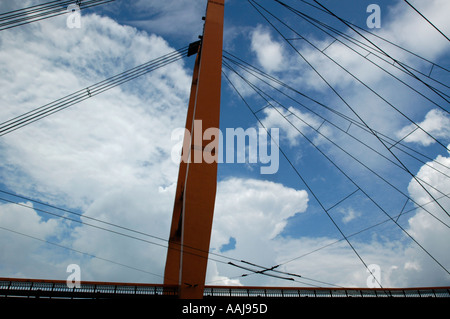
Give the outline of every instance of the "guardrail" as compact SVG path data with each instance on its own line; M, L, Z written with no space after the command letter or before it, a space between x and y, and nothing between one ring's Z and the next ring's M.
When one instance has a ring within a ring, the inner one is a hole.
M248 297L279 298L295 298L304 297L323 298L362 297L401 297L406 298L411 297L415 298L422 297L433 297L437 298L444 297L450 297L450 287L437 287L415 288L399 288L385 289L379 288L373 289L367 288L296 288L286 287L282 288L270 287L229 287L219 286L211 287L205 287L204 294L205 297L227 297L231 298Z
M176 298L178 294L178 289L174 286L168 286L156 284L138 284L98 282L81 282L79 287L69 287L65 281L49 280L14 279L4 278L0 278L0 297L19 297L52 298L79 299L79 298L96 299L124 298L149 297L168 297Z
M81 299L142 298L160 297L165 298L177 298L178 290L176 286L169 286L157 284L116 283L100 282L81 282L79 287L69 287L65 281L24 279L0 278L0 298L11 297L46 298ZM248 287L206 286L204 292L205 299L212 298L297 298L308 297L317 298L378 297L419 298L417 297L450 298L450 287L396 288L387 289L379 288L372 289L366 288L305 288L283 287Z

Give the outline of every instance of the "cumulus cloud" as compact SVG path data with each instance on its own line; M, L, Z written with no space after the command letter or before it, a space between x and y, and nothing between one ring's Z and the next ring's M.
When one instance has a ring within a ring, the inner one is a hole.
M283 48L281 44L273 39L269 30L259 25L251 33L251 49L256 55L259 63L265 70L269 72L276 71L280 71L284 66L285 60L283 54Z
M56 238L61 238L61 236L67 228L66 224L60 221L53 219L45 219L34 210L32 203L22 202L21 206L3 202L0 205L0 239L2 244L0 247L0 269L2 276L7 275L14 277L30 276L39 277L50 278L50 274L56 270L54 264L47 262L51 260L57 264L57 255L48 246L45 241ZM39 241L33 238L39 238Z
M105 8L110 15L117 16L118 20L125 24L131 25L147 31L151 33L155 33L167 36L195 41L197 37L202 31L202 26L201 19L205 12L206 0L168 0L163 2L159 1L151 1L139 0L131 2L120 2L114 3ZM133 18L123 20L123 13L129 13L124 16L129 17L131 12Z
M426 21L421 17L411 8L403 3L398 3L398 5L390 8L391 18L389 22L380 29L380 35L389 39L393 42L429 59L434 60L443 54L448 46L448 41ZM445 34L450 33L450 27L444 12L450 11L450 2L443 0L432 0L425 3L418 1L411 2L419 11ZM395 48L390 48L390 53L395 52Z
M450 138L450 118L447 114L440 110L436 109L432 109L425 115L425 119L421 122L417 123L417 125L413 124L407 126L403 128L397 133L397 137L407 142L420 144L424 146L428 146L436 142L435 138L436 139L444 138L446 139ZM430 134L424 133L426 132Z
M190 80L182 62L177 63L116 88L8 135L3 137L0 146L2 150L1 156L4 169L3 182L12 186L20 185L23 193L37 188L52 195L68 193L76 206L83 206L105 190L123 185L138 183L153 173L166 179L164 183L171 183L177 168L166 156L170 150L170 133L172 128L182 126L187 100ZM78 30L66 28L63 19L50 20L50 25L30 25L28 30L21 30L4 33L2 40L2 53L1 66L9 76L1 78L2 102L2 120L6 120L94 83L160 56L173 50L162 38L144 33L130 27L122 26L107 18L87 15L83 17L83 28ZM152 170L152 164L167 165L165 170Z
M74 209L112 223L121 224L166 238L168 230L173 201L173 192L170 187L175 182L178 167L170 159L172 128L183 126L191 79L184 62L180 61L81 103L2 137L0 141L1 175L2 185L17 193L59 206ZM2 32L0 68L5 76L1 77L0 121L4 121L97 82L175 50L164 39L118 23L108 18L83 14L81 29L67 29L65 17L55 18ZM46 222L23 218L39 230L35 237L45 240L49 238L70 248L132 266L140 265L147 270L159 270L165 253L162 248L154 250L143 247L127 249L129 242L110 233L100 235L87 226L71 225L69 236L55 237L59 225L53 218ZM13 243L10 253L20 251L30 259L15 271L6 271L2 274L32 276L37 272L25 272L26 265L33 265L48 277L64 278L67 262L80 263L86 280L95 279L124 279L130 271L104 261L61 248L62 256L55 260L52 253L42 253L39 258L35 255L42 250L20 249L22 241L7 240ZM20 215L12 213L10 206L1 206L1 212L18 222ZM7 265L13 256L2 255L2 261ZM137 272L136 280L149 274ZM156 227L142 228L143 222ZM137 252L136 263L130 261L134 259L131 254ZM154 218L163 221L163 225L158 225ZM118 277L107 277L117 271ZM33 230L24 229L25 235ZM21 235L10 233L11 238ZM114 246L120 248L114 254ZM44 265L47 258L48 268Z
M417 203L426 204L427 212L423 209L418 209L415 215L408 220L408 230L413 237L444 267L448 270L450 267L450 257L448 253L448 244L450 241L450 235L448 227L448 214L450 207L450 200L447 193L450 189L450 179L447 177L450 173L450 157L439 155L434 162L429 162L429 166L423 166L417 174L417 177L427 181L435 187L435 189L427 188L427 193L415 180L411 180L408 189L411 196ZM430 284L439 286L448 284L450 281L449 277L441 267L426 254L416 248L415 250L408 250L406 261L403 268L408 271L407 279L411 285L421 285ZM432 169L430 166L437 166L436 162L442 163L446 168L440 167L440 172ZM429 191L440 204L439 206L428 193Z
M343 214L342 220L344 223L348 223L353 220L362 215L361 214L361 213L357 211L356 211L352 208L348 208L350 209L341 209L338 211L342 214Z
M320 133L328 137L332 133L331 130L321 126L322 122L320 121L319 117L307 112L303 112L291 106L287 108L283 107L279 107L276 103L272 103L273 106L263 109L263 119L261 115L261 123L267 128L278 128L282 130L281 135L283 140L286 140L290 146L297 146L302 139L303 141L303 135L311 137L307 135L313 135L312 139L315 144L320 143L323 138L317 134L310 134L320 129Z
M129 85L112 90L6 136L1 139L2 182L15 191L61 206L79 208L83 215L80 221L104 228L105 224L94 222L93 218L164 238L168 237L177 167L171 160L171 128L182 126L190 81L183 63L175 63L167 68L138 80ZM49 20L47 24L32 24L27 31L19 30L6 33L2 41L2 67L10 77L2 79L2 119L7 119L60 97L62 91L70 93L80 88L173 50L163 39L94 15L82 15L83 25L81 30L66 29L64 19ZM86 225L75 224L71 225L70 235L59 238L62 245L72 249L66 252L60 246L59 257L56 261L49 252L41 254L42 265L35 258L36 249L24 250L22 257L48 277L64 278L67 263L80 263L83 280L115 280L161 282L165 257L165 248L145 242L159 240L141 236L144 242ZM269 244L283 231L289 217L306 210L308 199L307 192L287 188L280 184L255 180L231 179L219 183L215 224L212 248L218 250L229 241L230 236L236 239L236 248L228 253L252 251L256 253L261 242ZM53 218L44 223L36 213L36 237L44 240L58 233L58 224ZM208 276L212 280L227 280L223 272L212 265ZM26 272L24 266L19 266L21 276L33 276L34 272ZM11 207L2 207L2 216L11 216ZM21 240L12 246L16 252L21 250ZM19 276L19 272L5 271L4 275ZM5 264L9 264L10 257L5 253ZM139 270L131 270L125 266L135 267ZM22 92L17 95L6 92ZM43 267L45 259L49 265ZM228 283L238 283L230 279ZM53 226L49 231L47 224Z
M259 180L234 178L219 182L216 203L216 208L211 243L211 247L214 252L220 252L220 248L229 242L231 237L235 239L235 248L222 254L226 256L234 256L245 260L268 265L276 260L279 238L287 223L288 219L298 213L304 213L308 205L308 195L306 191L289 188L277 183ZM226 274L230 272L230 267L218 263L215 267ZM217 276L211 276L211 281L217 281ZM265 253L260 253L263 246Z
M387 73L381 70L378 65L394 75L403 78L403 74L389 64L394 63L390 57L398 61L412 65L426 73L430 71L431 65L399 48L399 46L411 51L420 56L433 61L446 54L448 47L448 41L427 22L402 1L382 11L382 24L380 29L375 29L370 31L396 45L392 45L387 42L363 32L361 33L390 56L389 58L377 52L370 43L358 36L350 29L344 30L344 32L365 44L370 48L357 46L353 43L339 37L337 42L331 36L319 41L304 34L318 49L314 49L310 44L297 45L302 54L327 80L333 87L350 89L354 87L355 80L329 59L327 55L364 82L376 88L387 87L385 80L389 77ZM444 0L431 0L425 5L413 4L427 17L446 34L450 33L449 26L443 13L450 8L450 4ZM304 75L305 84L317 90L323 90L327 87L320 78L312 71L307 69ZM323 54L318 51L325 49ZM374 62L370 63L366 60Z

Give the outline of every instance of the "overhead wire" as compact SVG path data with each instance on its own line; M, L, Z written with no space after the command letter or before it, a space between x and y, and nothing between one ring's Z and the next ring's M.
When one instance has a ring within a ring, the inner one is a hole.
M11 229L0 225L0 229L11 233L25 237L51 245L86 256L90 258L96 259L116 265L123 267L146 274L152 275L161 278L165 279L165 276L127 264L110 259L105 258L95 254L89 253L63 245L59 243L54 242ZM322 287L324 286L319 286L304 281L300 281L296 279L288 278L271 274L266 274L265 272L270 270L262 271L258 271L250 270L255 274L259 274L268 276L284 280L295 281L307 285L317 287ZM306 280L324 284L328 286L334 286L341 287L336 285L322 281L317 280L307 277L301 276L296 274L288 273L289 275L293 275L297 277L300 277ZM243 266L229 262L225 264L238 268L243 268ZM250 276L248 274L244 274L233 278L238 278ZM254 264L256 266L263 269L265 267ZM224 280L221 279L214 282L220 282ZM222 261L218 262L226 263ZM246 261L240 261L244 263Z
M122 236L141 241L154 245L165 248L168 246L162 244L151 241L127 234L111 229L89 223L88 222L72 218L52 212L39 208L30 206L22 203L18 203L6 198L0 197L0 200L4 202L17 205L28 209L33 210L66 220L72 222L77 223L105 231ZM155 236L145 234L153 238L161 240L161 239ZM113 223L106 223L112 227ZM119 226L115 225L113 227L119 227L123 229L124 228ZM98 218L94 220L99 221ZM106 222L101 222L104 223Z
M318 117L323 121L321 127L324 123L328 123L340 131L366 147L404 171L402 166L369 145L357 137L349 133L349 131L342 128L325 117L286 93L282 91L277 87L261 78L261 76L266 78L268 80L273 81L279 85L295 92L297 91L280 80L268 75L262 71L237 58L229 52L225 51L224 59L225 59L241 68L273 89L285 96L311 113ZM404 151L404 152L423 164L438 172L449 179L450 176L430 164L423 161ZM339 113L334 113L346 120L350 120L348 118ZM423 180L419 178L422 182L435 189L435 187ZM394 147L402 141L398 141L390 147ZM450 167L444 166L445 168L450 169ZM313 128L315 130L319 131L320 126L319 129ZM438 192L442 193L441 191L436 189ZM354 124L354 122L350 122L350 124ZM294 113L293 113L296 117L298 116Z
M78 213L65 209L50 205L28 198L28 200L44 205L57 210L78 216L80 219L76 219L40 208L17 202L13 200L2 197L0 197L1 201L19 206L25 208L49 215L75 223L76 223L124 237L135 240L163 248L169 248L167 239L144 232L136 230L113 223L109 222L83 214ZM87 219L98 223L117 228L142 236L162 241L163 243L152 241L109 228L108 228L84 221L82 219ZM210 254L230 260L239 261L238 259L235 259L212 252L208 252ZM188 247L194 250L198 251L198 253L192 252L186 252L197 256L201 256L199 253L203 251L194 247L191 247L184 245L184 247ZM0 191L3 193L12 195L26 200L26 197L10 193L5 191ZM220 260L212 259L214 261L224 263L226 263ZM171 249L178 250L181 248L171 247Z
M269 273L272 271L281 274L303 278L301 275L273 270L260 265L214 252L215 251L207 251L208 255L214 256L214 258L206 257L200 253L205 252L198 248L180 244L180 247L168 246L168 239L130 228L89 216L89 215L79 213L40 201L35 200L25 196L12 193L1 189L0 193L48 207L66 213L78 216L81 219L76 219L43 209L22 203L0 196L0 201L16 205L25 208L49 215L86 226L134 240L160 247L173 250L182 251L181 246L196 251L184 251L188 254L193 255L226 265L241 268L238 263L250 264L266 270L260 272L261 275L273 277L277 277L276 275ZM163 242L161 243L149 240L122 232L122 230L142 236L151 238ZM86 219L104 225L120 229L121 231L115 230L81 220ZM291 280L286 277L278 276L278 278L285 280ZM0 228L14 232L16 232L12 230L1 227ZM53 242L48 243L63 247ZM314 280L310 278L304 278L307 280ZM70 250L74 249L64 247Z
M415 11L425 20L435 29L443 36L449 41L450 41L450 39L434 24L427 18L417 9L407 0L404 0L404 2L405 2Z
M403 167L430 197L434 199L434 195L419 181L415 174L411 172L408 168L400 159L385 143L356 111L347 101L311 63L284 35L257 7L257 6L282 23L292 30L291 28L265 8L253 0L247 0L252 6L263 18L294 50L309 66L320 78L347 107L372 134ZM445 145L434 137L427 131L423 129L420 125L416 123L391 103L349 71L325 53L317 48L316 46L308 41L311 45L351 76L385 102L400 114L422 130L426 134L431 137L439 144L447 150L450 151ZM436 200L437 204L444 213L450 218L450 213Z
M336 244L344 240L344 238L341 238L334 241L310 251L301 255L282 262L278 265L282 266L302 258L324 249ZM360 230L351 234L347 235L348 238L353 237L377 227L382 225L391 221L391 219L389 218L381 221L377 223ZM423 209L424 206L434 203L432 200L417 206L406 211L400 213L396 216L393 216L397 222L400 217L415 211L419 209ZM439 198L445 197L444 195ZM447 196L450 195L448 192ZM403 209L404 211L404 206Z
M86 256L113 264L133 270L159 277L164 278L162 275L158 274L132 266L109 259L105 258L89 253L69 247L44 239L11 229L6 227L0 226L0 229L6 231L38 241L51 245Z
M368 34L379 39L380 40L418 58L428 63L441 69L446 72L450 72L450 70L437 63L430 60L412 51L407 49L400 45L385 38L378 34L365 29L345 19L341 18L341 22L342 21L351 26L366 34ZM320 11L328 15L333 16L330 12L326 10L321 7L309 2L305 0L297 0ZM384 52L377 49L371 46L371 48L387 56ZM416 72L418 70L412 69ZM401 61L399 64L403 64ZM273 1L279 1L275 0Z
M381 205L377 202L352 178L334 161L309 138L302 132L275 107L272 104L269 100L262 96L261 90L256 92L265 99L267 103L271 105L275 111L276 111L292 126L324 157L335 167L360 191L382 212L414 242L420 248L438 265L449 275L450 271L440 262L421 244L402 226L390 215L387 212ZM280 151L294 170L311 193L320 206L348 244L366 268L370 270L364 260L351 243L348 238L337 224L329 212L330 208L327 209L303 177L288 158L285 152L281 148L279 144L278 146ZM257 115L255 111L252 110L248 103L240 93L229 77L225 75L225 77L247 107L252 113L263 128L268 132L267 129ZM234 69L226 63L224 63L225 66L234 72ZM240 75L235 72L238 76ZM433 198L433 200L437 200Z
M347 242L349 246L353 251L358 258L369 272L371 271L366 263L359 253L346 236L334 219L327 210L322 202L319 198L306 180L303 176L298 170L278 143L273 139L271 134L262 121L260 120L255 111L254 112L248 103L227 75L223 72L224 76L227 80L256 119L261 126L266 132L273 143L275 143L278 148L280 152L287 161L297 175L312 195L331 221L335 227L341 235ZM232 69L225 61L224 65ZM381 286L376 277L374 277L377 282Z
M354 38L332 27L325 23L306 14L279 0L274 0L287 9L330 37L334 40L328 47L320 51L324 51L335 42L339 42L346 47L378 68L386 73L424 98L442 110L448 113L449 111L438 103L398 77L388 70L374 61L371 60L367 57L371 54L392 66L398 70L411 77L411 74L400 67L395 62L393 65L388 61L382 57L368 49L365 44ZM330 33L332 32L337 34L351 43L369 53L365 55ZM450 86L449 86L437 80L430 78L434 81L450 89ZM412 67L403 62L398 62L411 69ZM450 97L449 95L435 88L441 94ZM330 32L329 32L323 29L328 29ZM304 39L301 34L302 39Z
M161 68L170 64L178 61L187 56L188 50L188 46L171 52L162 56L111 77L61 98L8 120L0 123L0 137L10 133L18 129L47 117L106 91Z
M181 248L171 247L167 244L159 243L125 233L111 229L85 222L85 221L75 219L35 207L30 206L25 204L16 202L6 198L0 197L0 200L4 202L17 205L35 211L80 224L127 238L160 247L168 249L178 250L181 251ZM141 235L148 236L155 239L161 240L168 243L168 240L152 235L121 226L108 222L86 216L63 209L63 211L71 213L87 219L95 220L97 222L120 228ZM0 229L6 230L18 234L64 248L81 253L83 252L52 242L49 242L42 239L0 226ZM186 253L200 257L205 258L202 254L190 251ZM86 254L90 256L117 264L117 262L104 259L92 254ZM209 257L209 259L219 263L228 264L227 262ZM135 269L141 271L139 268L128 266ZM157 275L161 278L165 276ZM57 208L54 206L50 206L48 207Z
M224 58L229 60L253 76L257 78L266 84L292 100L307 110L340 130L346 132L341 128L335 124L307 106L283 92L280 89L261 78L262 77L276 84L277 85L303 97L343 119L352 125L354 125L363 130L370 133L370 132L365 126L351 118L340 112L333 107L327 105L289 85L277 78L246 62L228 51L224 50L225 53ZM379 131L374 130L375 133L387 143L392 144L391 148L395 148L410 156L423 164L429 166L432 170L434 167L430 165L406 151L407 150L411 151L423 157L427 160L437 164L447 169L450 169L450 167L405 144L393 139ZM399 147L400 146L404 147L406 150ZM441 174L445 174L443 172L439 171Z
M251 275L263 275L283 280L300 283L306 285L316 287L324 287L311 283L303 281L308 280L317 283L335 287L344 288L341 286L322 281L286 272L278 271L275 270L276 266L269 268L262 267L251 263L245 262L243 263L257 267L258 269L251 268L247 266L237 265L229 261L229 265L245 270L252 272L250 273L245 273L239 276L232 277L234 278L240 278L247 277ZM290 277L286 277L284 276L267 273L269 271L279 273L292 276ZM294 277L302 278L304 280L300 280Z
M91 224L82 221L81 218L86 219L103 224L108 226L112 226L120 229L156 239L167 243L167 239L161 238L163 237L153 235L122 226L96 218L90 216L85 214L79 213L63 208L36 200L30 198L22 195L12 193L4 190L0 190L0 192L10 197L14 197L43 206L76 216L80 218L80 220L72 219L62 215L54 213L27 205L19 203L10 199L0 197L0 200L13 204L38 211L74 222L91 226ZM110 231L105 228L100 228L96 225L92 225L94 227L100 229Z
M274 272L292 276L292 277L296 277L311 281L318 283L336 287L343 288L342 286L333 284L326 282L314 279L303 276L298 275L294 273L287 272L275 270L278 268L283 264L279 264L270 268L259 270L249 269L255 274L259 274L259 273L267 271L268 269ZM245 263L250 265L261 269L262 267L258 265L243 261ZM303 281L299 281L298 279L292 278L291 280L305 284L305 282ZM307 284L312 286L321 287L314 284L306 283ZM244 275L248 277L248 274Z
M448 151L447 146L433 136L398 108L377 92L339 63L334 59L321 50L304 36L300 34L281 19L276 16L260 4L255 2L254 0L248 0L248 1L260 15L289 45L308 65L346 106L355 114L361 123L365 126L373 133L374 133L373 129L367 126L360 116L359 116L342 96L323 76L311 63L286 37L269 19L269 18L260 11L257 7L261 8L261 9L285 26L291 31L302 37L308 44L352 77L397 112L414 125Z
M448 100L443 96L436 90L431 86L418 77L401 64L399 64L398 60L390 55L384 50L377 45L372 41L366 37L364 35L354 28L344 20L335 14L330 10L323 5L317 0L313 0L319 5L326 10L337 19L342 22L348 27L350 28L372 45L374 47L381 51L389 58L395 63L397 63L413 76L416 79L427 87L432 91L436 93L436 95L440 96L442 99L448 103L450 103L450 101Z
M78 0L76 1L72 0L60 0L56 1L52 1L32 6L3 13L0 13L0 31L1 31L43 20L69 13L68 8L69 5L78 5L79 11L83 10L104 4L115 1L116 0Z

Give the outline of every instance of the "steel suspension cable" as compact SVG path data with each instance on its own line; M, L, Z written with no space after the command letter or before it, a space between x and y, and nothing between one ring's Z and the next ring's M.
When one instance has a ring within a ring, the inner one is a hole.
M97 83L75 92L64 97L15 117L0 124L0 136L3 136L25 126L35 122L65 109L97 95L120 85L175 62L187 56L188 48L186 47L179 50L174 51L163 56L138 66Z
M355 110L331 84L325 78L304 56L296 47L291 44L283 34L256 6L260 7L269 14L283 23L280 19L276 17L266 9L252 0L247 0L254 8L267 22L271 26L277 31L280 35L311 68L321 79L347 107L363 124L387 150L405 169L412 177L425 191L432 199L435 199L433 195L417 178L397 156L362 118ZM443 143L439 141L413 121L397 108L387 101L372 89L335 61L323 52L319 50L317 50L334 62L349 74L382 99L415 125L432 138L448 151L450 151ZM450 217L450 213L437 201L436 202L438 205L447 216Z
M168 242L169 240L164 238L123 226L69 210L45 203L20 195L14 194L8 191L0 190L0 193L25 200L73 215L78 216L80 219L76 219L43 209L31 206L9 199L0 196L0 201L8 203L49 215L103 231L156 246L164 248L177 250L181 251L181 247L169 247ZM291 272L287 273L279 270L272 269L243 260L227 256L209 250L208 254L217 257L217 258L208 257L208 259L225 265L241 268L237 263L250 264L265 270L258 272L262 275L273 277L278 277L270 273L271 272L302 278L309 280L314 280ZM202 250L194 247L183 245L183 247L195 250L197 252L187 252L187 253L204 258L207 258L200 254ZM81 218L87 219L94 222L119 229L120 231L108 228L84 221L82 221ZM161 243L152 241L122 232L123 230L137 235L151 238L163 242ZM291 281L295 279L278 276L279 279L289 280ZM50 244L59 246L61 245L50 242ZM15 232L15 231L1 227L0 228ZM226 259L226 261L217 259L218 258ZM32 237L25 234L24 235L28 237Z
M90 253L84 252L80 250L72 248L44 239L11 229L1 226L0 227L1 230L10 232L11 233L25 237L51 245L70 251L96 259L113 264L143 273L148 274L162 278L164 278L164 276L145 270L132 266L122 263L109 259L98 256Z
M382 52L395 63L399 64L402 67L408 72L416 79L438 95L439 96L448 103L450 103L450 101L448 100L437 91L431 86L430 85L419 78L400 63L397 60L387 53L372 41L356 30L342 19L327 8L321 4L318 0L314 0L314 1L336 18L354 31L359 35L362 37L372 45Z
M434 24L428 19L417 9L407 0L404 0L404 2L405 2L415 11L425 20L434 28L443 36L449 41L450 41L450 39L438 28L437 28L435 24Z
M272 137L268 129L253 110L245 99L227 75L223 72L224 76L256 119L261 126L267 133L272 142L275 143L281 153L286 160L293 169L295 173L300 179L305 186L328 217L338 231L341 235L346 241L349 246L368 271L371 272L366 263L347 237L325 207L321 200L319 198L303 176L298 170L281 147ZM375 277L374 277L380 286L381 288L381 285ZM225 61L224 65L230 68L230 66L227 66Z
M343 45L383 71L427 100L449 114L449 111L445 108L398 77L377 63L367 58L371 54L389 64L389 61L367 49L365 44L326 24L294 8L279 0L274 0L278 3L293 13L334 39L333 43L337 41ZM330 31L339 35L368 53L365 55L350 46L325 30L323 29L327 29ZM410 73L406 71L395 63L394 65L390 64L398 70L411 77L412 77ZM432 78L429 78L441 85L450 88L449 86ZM440 94L450 97L449 95L434 87ZM413 69L413 68L405 63L398 61L400 63L404 66ZM419 71L415 70L417 72L424 74ZM302 39L305 38L301 35Z
M341 20L347 24L352 26L360 31L370 35L379 39L382 41L394 46L401 50L410 54L426 62L443 70L443 71L450 72L450 70L432 61L421 56L416 53L401 46L377 34L367 30L345 19L341 18ZM331 16L334 16L330 12L318 6L304 0L297 0L308 5L314 8ZM389 56L378 49L372 47L372 49L384 54L384 55ZM273 1L279 1L275 0Z
M325 134L321 133L319 129L314 127L310 124L299 117L296 113L291 111L281 103L277 101L274 97L270 96L263 90L262 90L237 73L234 69L231 70L235 73L264 99L265 99L268 105L276 109L270 101L274 101L288 112L295 117L304 123L344 153L362 166L385 183L391 187L400 194L415 204L419 205L416 201L402 191L386 179L369 167L364 163L335 142ZM428 210L424 209L427 213L439 222L448 228L450 228L450 226ZM437 191L443 195L443 197L448 197L448 195L426 182L421 179L420 180ZM374 150L364 142L360 141L355 137L355 139L371 149L380 155L376 150ZM289 120L285 118L294 128L298 130ZM402 169L404 168L392 161L395 165ZM281 113L277 110L280 115L284 117ZM346 132L347 135L352 136L351 135ZM299 133L303 135L300 131ZM260 111L254 112L256 113ZM308 138L304 136L306 139Z
M374 132L372 128L368 127L358 114L357 115L348 103L324 77L288 39L256 6L259 7L293 32L299 35L299 34L283 21L265 8L252 0L247 0L266 21L290 46L311 68L334 93L358 118L371 132ZM373 89L339 63L324 52L306 38L300 35L309 44L320 53L326 57L344 71L374 94L384 102L409 121L444 148L449 151L445 145L409 117L403 112Z
M366 127L332 108L316 100L286 84L286 83L270 75L240 59L234 55L224 50L225 54L223 58L234 64L270 87L285 96L311 113L320 118L325 122L329 124L379 155L403 170L405 169L399 164L395 162L355 136L349 133L349 131L342 128L325 117L291 96L281 90L273 84L267 81L275 82L279 86L287 89L306 98L350 123L350 125L354 125L365 131L370 133ZM401 141L395 141L388 137L376 131L376 134L380 135L385 142L392 144L391 148L396 148L424 165L450 179L450 176L435 167L411 154L401 148L397 147L400 145L412 151L445 168L450 169L449 167L428 157L424 154L401 143ZM267 79L268 81L264 80L263 78Z
M356 187L384 214L394 223L420 248L438 265L448 274L450 275L450 271L448 270L421 244L402 226L383 208L362 188L338 165L313 142L290 121L275 107L271 104L270 100L263 97L269 105L270 105L292 126L318 151ZM370 271L365 262L350 242L348 238L342 231L329 213L329 209L325 208L325 207L318 197L313 191L304 178L294 166L280 146L281 145L277 145L285 158L287 159L291 166L311 193L337 229L367 269ZM228 81L238 94L239 96L250 110L260 124L269 134L268 130L264 125L257 115L255 111L253 111L249 105L228 77L225 75ZM226 66L233 71L231 67L225 63ZM434 198L432 199L439 204Z
M72 4L77 4L79 9L83 10L104 4L115 1L116 0L86 0L82 1L66 0L59 0L57 1L52 1L42 4L37 5L0 14L0 31L9 29L35 22L50 18L69 13L68 6Z

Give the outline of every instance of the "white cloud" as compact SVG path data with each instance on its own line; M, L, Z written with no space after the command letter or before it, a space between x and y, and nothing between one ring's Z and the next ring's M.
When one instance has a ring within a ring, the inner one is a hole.
M242 242L251 243L256 243L260 240L269 240L274 238L282 232L288 218L299 212L303 212L307 209L308 196L305 191L299 191L289 188L277 183L265 181L232 178L225 181L220 182L218 186L218 194L216 207L217 213L214 223L217 232L226 232L226 242L214 242L213 246L219 248L224 244L228 243L229 237L235 237L238 247ZM241 242L242 236L251 237L254 233L256 238L249 238ZM252 225L251 230L246 226ZM259 234L264 234L262 238Z
M20 206L12 204L2 204L0 212L0 221L1 225L33 236L40 236L45 237L56 234L58 223L56 220L52 219L45 221L33 209L32 203L20 203L25 206Z
M113 10L132 10L134 19L123 21L126 23L146 30L150 32L160 34L164 36L188 37L188 41L195 41L197 36L202 34L202 17L205 13L206 4L206 0L179 0L151 1L139 0L132 3L118 3Z
M129 268L90 258L86 259L80 258L82 269L86 276L92 280L111 280L149 282L162 282L162 277L164 273L164 268L167 242L158 238L166 239L169 235L171 211L174 197L174 187L164 188L157 186L157 181L136 187L129 187L105 194L94 202L85 213L84 215L143 233L158 237L156 238L113 227L93 221L87 218L81 218L84 222L124 234L111 233L85 225L75 228L71 237L73 248L103 258L137 268L142 271L130 270Z
M12 190L66 207L80 207L86 216L167 238L173 202L173 188L178 167L171 162L171 129L183 125L190 80L182 63L177 63L120 88L112 90L3 137L1 141L2 181ZM84 14L82 30L65 29L64 19L49 20L47 24L32 24L25 33L22 29L6 33L3 39L1 67L9 72L10 78L2 80L2 120L46 103L68 93L172 50L163 39L120 25L109 19ZM275 183L252 180L232 179L219 184L216 226L212 247L219 249L232 236L236 238L236 249L256 252L262 240L269 243L281 233L289 217L307 208L307 192L294 190ZM83 225L76 225L70 236L62 239L67 247L106 259L162 275L166 249ZM67 263L80 263L83 280L118 280L158 282L160 278L84 255L65 252L71 256L53 261L49 252L41 255L42 260L46 259L56 277L64 277ZM46 272L33 256L36 250L30 249L23 257ZM226 279L224 275L211 269L211 280ZM45 233L41 228L38 237L43 239L55 233ZM84 222L106 227L89 219L81 218ZM21 250L19 244L14 246L15 251ZM17 95L6 92L22 92ZM47 224L36 224L42 228ZM3 259L8 264L9 257ZM31 276L24 271L23 276ZM236 209L237 204L243 211Z
M182 60L127 83L2 137L0 141L1 175L2 184L15 192L60 206L79 209L89 215L167 238L173 201L173 190L169 186L175 182L178 168L170 159L172 129L184 125L188 95L191 79ZM2 32L0 67L6 76L1 78L0 121L4 121L87 86L173 51L164 39L117 23L110 19L93 15L82 15L82 29L67 29L64 16ZM132 279L154 282L154 277L97 259L61 249L56 253L39 247L53 247L49 245L30 246L27 250L21 246L34 241L30 238L22 240L7 239L14 244L2 257L2 264L6 266L14 261L13 252L22 251L23 265L15 264L17 270L4 271L3 275L35 276L36 272L24 271L34 265L39 271L39 276L64 278L68 263L80 263L84 279L126 280L128 274L132 273ZM70 248L122 263L158 273L163 262L164 249L141 243L128 245L131 240L78 225L69 236L53 239ZM45 223L30 219L30 228L33 224L38 230L36 237L45 239L58 233L54 218ZM17 229L30 233L34 229L23 229L17 225ZM17 234L10 234L10 238L21 237ZM55 229L48 231L48 225L53 225Z
M170 150L170 133L172 128L183 126L184 117L190 81L182 62L178 62L95 97L3 137L0 142L3 167L3 182L13 188L20 185L22 192L42 191L55 198L61 194L61 203L67 199L66 195L70 194L71 205L80 206L85 205L104 192L125 185L139 183L151 176L161 178L165 184L173 182L177 167L166 156ZM68 94L169 52L173 50L162 38L137 31L133 28L119 25L110 19L84 15L83 28L78 30L66 28L63 19L48 20L48 24L30 25L28 30L23 29L6 32L2 42L1 68L7 70L10 77L1 79L2 103L1 119L5 120Z
M208 271L207 276L205 282L210 285L214 285L233 286L242 286L241 282L237 279L232 279L222 275L220 275L217 267L217 263L214 261L209 261L208 264Z
M356 218L360 217L361 215L361 213L357 211L356 211L352 208L344 209L342 208L338 210L340 211L339 212L344 215L343 216L342 220L345 224L348 223Z
M308 202L308 196L305 191L292 189L277 183L266 181L232 178L219 182L218 187L211 245L214 252L219 252L220 248L229 242L230 237L235 238L236 244L235 248L222 254L269 266L276 260L279 241L279 236L286 225L288 219L296 214L305 212ZM230 266L225 266L221 264L216 265L219 272L230 273ZM218 278L211 273L210 277ZM264 254L261 254L261 249L264 249ZM257 281L262 279L256 277ZM212 272L216 271L213 267Z
M448 253L448 244L450 240L449 228L435 218L445 222L448 226L448 216L443 210L450 211L450 199L436 190L439 190L447 195L450 189L450 181L448 177L428 166L423 166L417 174L417 177L433 185L437 189L432 189L426 186L428 191L439 203L441 207L432 201L431 197L415 180L411 180L408 189L411 197L419 204L426 204L427 212L423 209L418 209L415 215L408 220L408 232L435 258L448 270L450 267L450 257ZM440 266L414 244L412 244L407 256L405 267L410 272L407 280L410 284L421 285L429 284L434 285L443 285L449 282L449 275L445 273ZM435 161L441 163L447 167L450 167L450 157L446 157L439 155ZM450 169L444 169L441 165L439 170L448 175L450 174ZM436 166L436 162L429 162L429 166Z
M424 146L428 146L436 142L435 139L437 139L443 138L447 139L450 138L450 118L447 114L440 110L436 109L432 109L426 114L425 118L422 122L416 123L419 125L412 124L407 126L403 128L396 134L399 139L404 139L404 141L414 143L418 143ZM424 131L428 132L429 134L425 133ZM434 140L431 136L435 138Z
M55 269L53 262L57 262L57 257L44 241L53 238L60 238L66 228L66 224L60 221L53 219L46 220L37 214L31 203L21 202L22 206L11 204L0 204L0 241L3 245L0 245L0 271L4 277L6 275L14 277L28 276L50 278L50 275ZM30 237L40 238L43 241L38 241ZM27 237L19 234L25 234Z
M415 11L403 2L399 2L396 6L390 8L390 14L391 18L387 25L383 24L380 30L380 35L389 39L393 42L429 59L433 60L445 53L448 47L448 41ZM425 3L418 1L411 1L411 4L416 8L445 34L450 34L450 26L446 14L450 9L450 3L445 0L430 0Z
M280 43L273 40L270 31L259 25L251 33L251 50L256 53L259 64L263 67L265 71L269 72L276 71L280 71L283 67L285 61L284 57L283 48Z
M278 128L282 129L281 136L288 140L289 144L292 146L298 145L299 141L303 139L302 134L306 135L315 129L319 128L321 123L318 118L309 113L304 113L293 107L290 107L286 109L279 107L276 103L272 103L273 107L264 108L263 112L265 117L261 119L262 124L267 128Z

